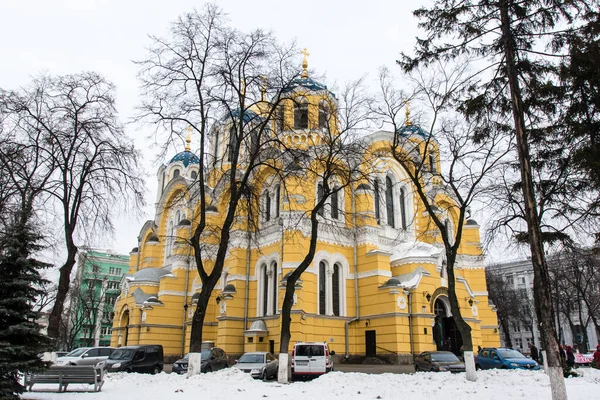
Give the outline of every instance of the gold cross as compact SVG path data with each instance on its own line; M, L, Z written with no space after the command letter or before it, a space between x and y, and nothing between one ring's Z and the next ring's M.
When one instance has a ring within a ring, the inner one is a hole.
M302 64L303 71L301 77L303 78L307 78L308 76L307 67L308 69L308 62L307 57L311 55L305 47L301 52L301 53L304 56Z

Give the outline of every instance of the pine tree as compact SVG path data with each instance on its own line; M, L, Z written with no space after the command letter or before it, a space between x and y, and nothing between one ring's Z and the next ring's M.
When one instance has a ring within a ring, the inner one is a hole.
M0 233L0 380L0 398L5 399L18 398L24 389L20 382L21 374L38 371L48 367L49 363L41 360L40 354L50 348L50 338L40 333L40 325L36 322L37 314L33 309L34 300L40 293L36 286L45 281L40 275L40 269L45 268L49 265L31 257L31 255L40 249L39 242L40 236L33 231L30 222L30 214L22 211L12 219L4 231Z

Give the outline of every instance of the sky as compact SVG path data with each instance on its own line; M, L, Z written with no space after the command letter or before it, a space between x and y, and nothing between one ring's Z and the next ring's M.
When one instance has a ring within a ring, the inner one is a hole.
M185 0L173 0L160 2L153 0L1 0L0 7L0 88L13 89L29 84L30 78L44 72L55 75L92 71L99 72L116 85L117 106L122 122L128 122L135 112L135 107L139 101L138 93L137 68L133 61L143 59L150 42L148 35L166 36L170 23L180 15L196 8L201 9L204 3ZM411 11L428 2L426 0L402 1L307 0L300 2L261 0L252 1L232 0L221 0L217 3L228 15L232 26L246 31L258 28L272 31L281 42L296 41L298 48L308 48L310 69L325 77L323 83L342 85L347 82L364 76L375 86L378 68L382 66L398 70L395 61L402 52L411 53L418 33L417 22ZM144 155L143 165L147 173L147 206L141 219L132 219L127 216L120 216L115 220L116 231L112 240L107 239L93 245L102 248L110 248L119 253L127 254L137 243L137 236L144 221L154 217L153 207L156 197L156 172L159 165L155 158L157 143L148 140L150 128L127 124L126 129Z
M191 399L232 400L261 400L268 399L305 400L330 400L334 399L347 400L395 399L422 400L442 399L479 400L532 399L551 400L550 382L547 375L542 371L504 370L493 370L477 371L477 382L467 382L465 373L453 374L449 372L421 372L414 374L377 374L331 372L311 381L280 384L274 381L266 382L255 380L247 374L233 368L229 368L211 373L192 376L188 379L185 375L165 374L150 375L119 373L109 373L101 392L89 393L74 392L56 393L57 385L33 385L34 392L28 392L22 395L23 399L49 400L54 399L118 400ZM577 368L583 377L565 379L569 400L587 400L600 399L598 384L600 380L600 370L588 368ZM85 390L86 385L69 385L68 391Z

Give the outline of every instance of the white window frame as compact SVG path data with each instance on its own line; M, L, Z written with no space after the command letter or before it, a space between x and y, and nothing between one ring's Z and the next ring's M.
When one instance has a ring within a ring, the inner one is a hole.
M273 260L269 261L262 260L257 263L256 274L258 284L257 287L257 309L256 316L260 317L276 315L278 308L278 268L277 261ZM264 308L264 302L265 290L268 290L266 310ZM265 268L266 270L267 280L272 285L268 285L265 281Z
M323 254L313 260L317 279L316 296L316 315L324 315L319 313L320 303L319 295L320 287L320 265L323 261L325 265L325 297L325 315L330 316L334 316L333 303L333 278L334 266L338 264L339 270L339 316L344 318L347 314L346 293L346 282L348 265L346 260L342 257Z

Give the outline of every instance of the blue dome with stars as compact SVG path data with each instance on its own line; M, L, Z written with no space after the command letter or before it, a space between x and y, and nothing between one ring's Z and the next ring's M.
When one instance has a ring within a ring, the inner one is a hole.
M201 163L199 157L195 155L195 154L188 150L176 154L169 163L170 164L177 162L182 162L185 168L186 166L186 168L191 164L197 164Z
M411 125L406 125L398 130L398 134L408 136L412 135L416 135L420 136L424 138L428 138L429 136L430 135L419 126L410 124Z

